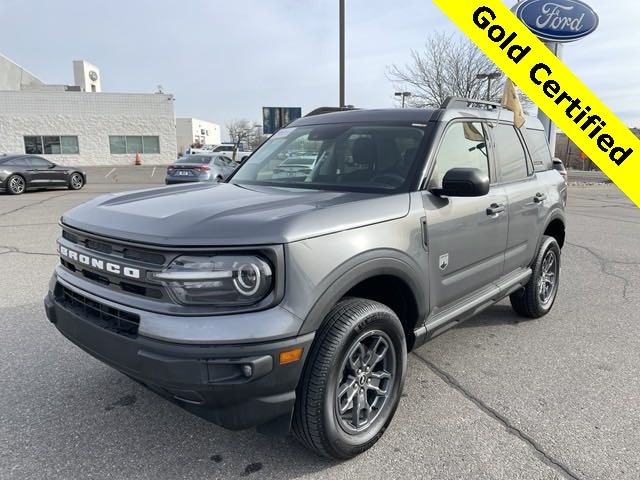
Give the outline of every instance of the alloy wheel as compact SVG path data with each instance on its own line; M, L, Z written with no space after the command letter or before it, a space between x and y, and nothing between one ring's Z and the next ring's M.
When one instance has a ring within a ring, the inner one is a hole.
M546 306L552 301L555 296L558 284L557 280L558 276L558 270L559 264L555 252L550 250L546 253L541 266L541 272L538 284L538 296L541 304Z
M82 188L83 184L83 180L81 176L78 174L73 174L71 178L71 184L74 189L78 189Z
M336 392L335 405L336 416L339 424L348 433L357 433L367 429L377 418L392 393L395 380L394 375L396 367L396 349L387 334L379 330L367 332L354 341L345 359L342 364Z
M9 187L12 193L16 194L20 194L24 192L25 188L25 182L23 178L19 176L14 176L16 177L11 178L9 182Z

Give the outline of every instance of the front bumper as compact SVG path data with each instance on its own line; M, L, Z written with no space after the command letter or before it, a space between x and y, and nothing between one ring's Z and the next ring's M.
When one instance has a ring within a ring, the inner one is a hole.
M219 345L197 345L159 341L139 335L125 335L108 330L77 309L68 307L57 296L56 292L49 292L44 301L47 317L65 337L93 356L134 379L185 409L195 414L226 428L235 430L258 426L281 433L288 428L295 401L295 391L308 351L313 340L313 334L282 340L251 344ZM280 352L301 346L304 354L300 361L283 365L278 362Z

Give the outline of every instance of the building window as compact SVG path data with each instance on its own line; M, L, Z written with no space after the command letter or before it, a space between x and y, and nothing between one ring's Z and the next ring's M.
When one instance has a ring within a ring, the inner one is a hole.
M78 136L61 136L61 146L62 154L79 154Z
M24 136L25 152L27 154L79 154L78 136Z
M143 136L143 147L144 153L156 154L160 153L159 141L159 137L155 136Z
M159 140L159 136L109 136L110 154L134 154L138 153L151 154L156 154L160 153Z

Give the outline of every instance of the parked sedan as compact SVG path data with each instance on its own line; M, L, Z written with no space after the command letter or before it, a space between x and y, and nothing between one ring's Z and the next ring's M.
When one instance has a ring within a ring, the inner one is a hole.
M207 155L198 154L194 155L188 155L179 159L172 165L168 166L165 181L166 185L181 183L215 181L220 182L229 176L235 169L237 165L228 157L220 155Z
M60 166L36 155L20 154L0 156L0 191L5 191L10 194L19 195L30 189L57 187L62 187L77 190L81 189L86 183L86 173L75 167Z

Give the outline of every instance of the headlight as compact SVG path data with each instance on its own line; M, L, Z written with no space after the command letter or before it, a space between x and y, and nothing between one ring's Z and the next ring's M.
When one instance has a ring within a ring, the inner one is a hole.
M217 255L213 256L181 256L174 260L164 271L151 274L152 279L161 281L176 302L187 305L230 306L246 306L255 304L266 297L272 289L272 270L270 264L257 256L241 255Z

